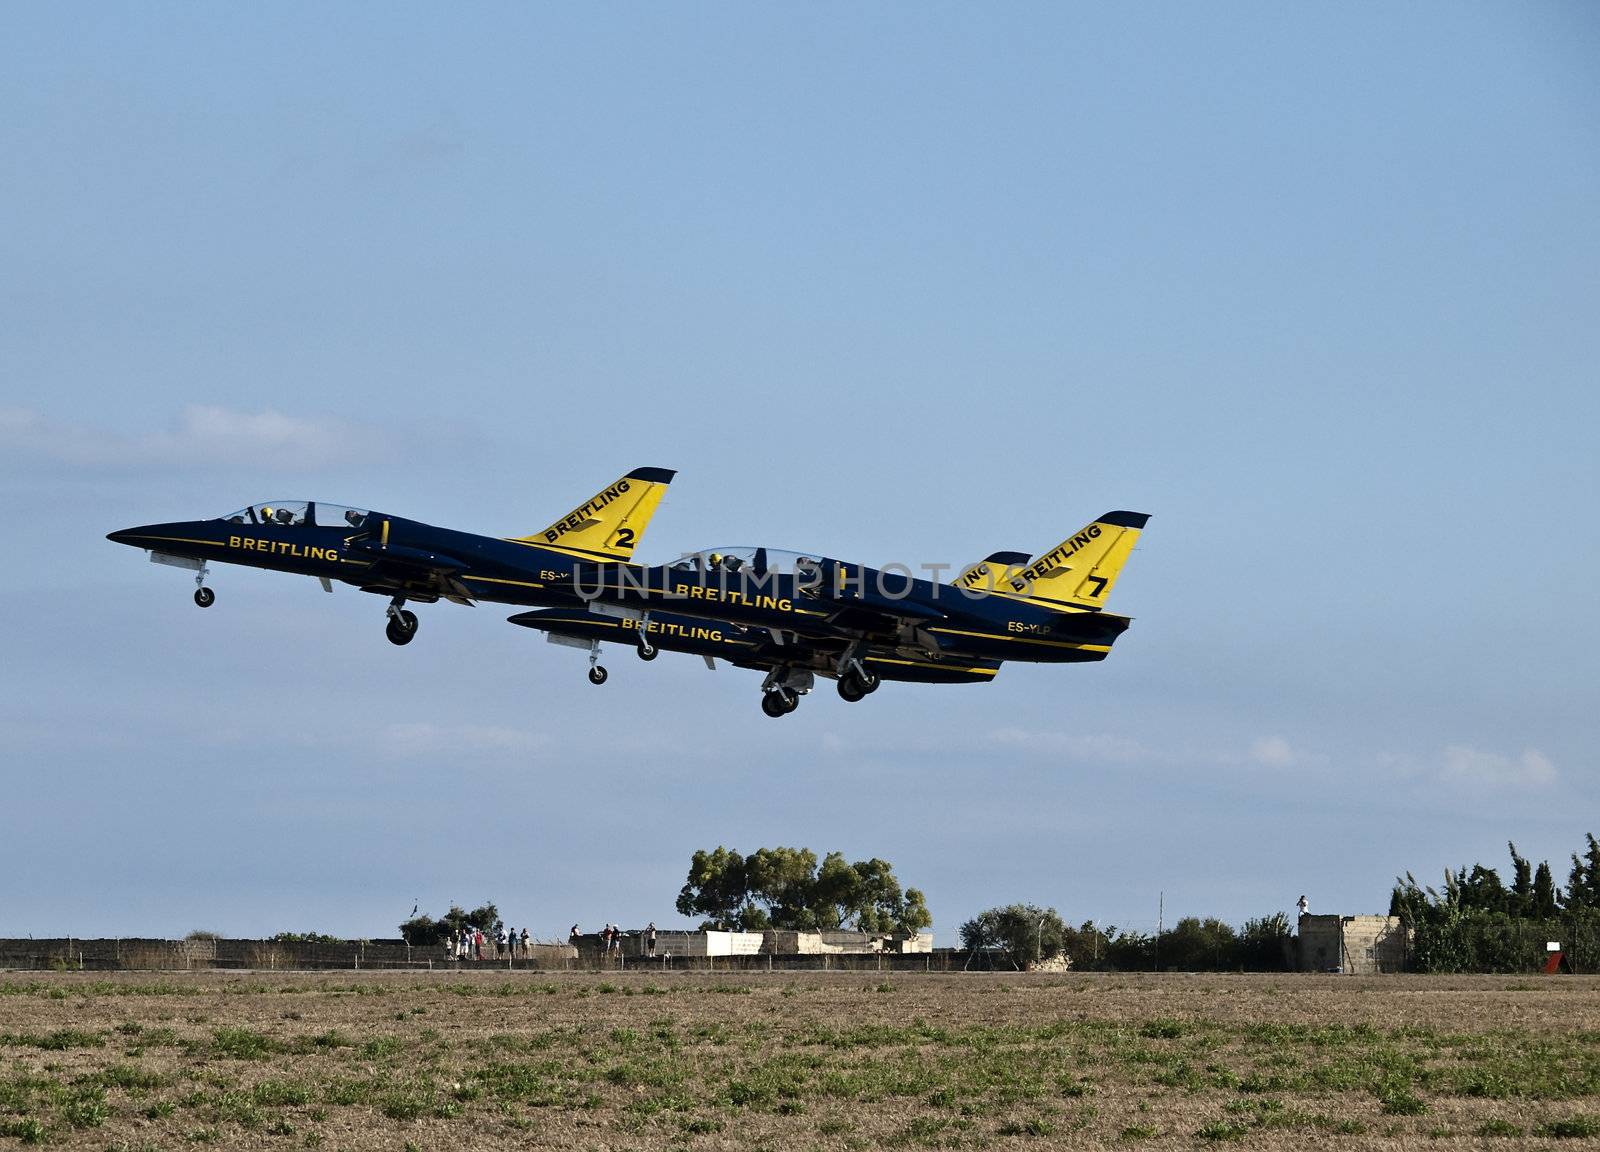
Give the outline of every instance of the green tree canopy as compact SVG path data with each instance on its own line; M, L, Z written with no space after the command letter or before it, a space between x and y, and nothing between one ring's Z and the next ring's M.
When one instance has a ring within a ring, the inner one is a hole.
M433 945L440 942L453 932L465 928L477 928L488 934L495 934L502 924L495 903L487 902L470 912L464 910L458 905L452 905L445 915L437 920L426 914L416 916L398 925L402 937L413 946Z
M932 923L922 892L901 887L888 862L877 858L851 864L838 852L829 853L820 863L812 850L785 847L762 848L747 857L719 845L715 851L696 851L676 905L681 915L702 917L705 927L745 931L769 928L792 930L827 930L845 928L882 933L916 933Z
M1002 953L1009 962L1019 968L1036 961L1052 959L1066 951L1068 929L1055 909L1020 903L986 910L962 925L959 930L963 946L972 951L989 951Z

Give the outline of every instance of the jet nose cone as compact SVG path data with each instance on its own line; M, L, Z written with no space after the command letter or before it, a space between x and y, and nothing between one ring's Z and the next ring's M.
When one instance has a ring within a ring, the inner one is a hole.
M120 530L108 533L106 537L109 541L121 544L128 544L131 534L131 530Z
M145 546L139 543L141 539L148 531L149 526L136 526L125 529L114 531L107 534L106 538L113 542L133 546Z

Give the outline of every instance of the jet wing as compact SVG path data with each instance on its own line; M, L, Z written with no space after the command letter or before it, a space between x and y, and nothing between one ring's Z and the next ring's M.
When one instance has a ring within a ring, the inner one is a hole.
M363 591L403 591L408 597L424 601L442 598L470 606L473 602L471 593L458 577L468 565L459 559L444 553L398 545L382 546L361 542L351 545L349 552L371 562L362 579Z

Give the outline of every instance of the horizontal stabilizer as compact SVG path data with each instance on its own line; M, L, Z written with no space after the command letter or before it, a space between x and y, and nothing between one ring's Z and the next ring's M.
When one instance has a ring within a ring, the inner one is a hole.
M979 562L969 566L960 573L954 582L956 587L970 593L990 592L1007 587L1008 583L1022 567L1028 564L1030 553L1014 551L997 551Z

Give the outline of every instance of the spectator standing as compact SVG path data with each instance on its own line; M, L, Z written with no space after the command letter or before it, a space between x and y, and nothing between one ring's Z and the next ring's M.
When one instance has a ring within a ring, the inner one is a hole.
M648 924L646 931L647 947L647 955L652 958L656 955L657 937L657 931L653 921Z
M1307 896L1302 893L1297 903L1298 913L1300 917L1306 917L1309 913L1309 904Z
M529 942L530 938L528 929L524 927L521 932L520 941L521 952L524 959L529 958Z

